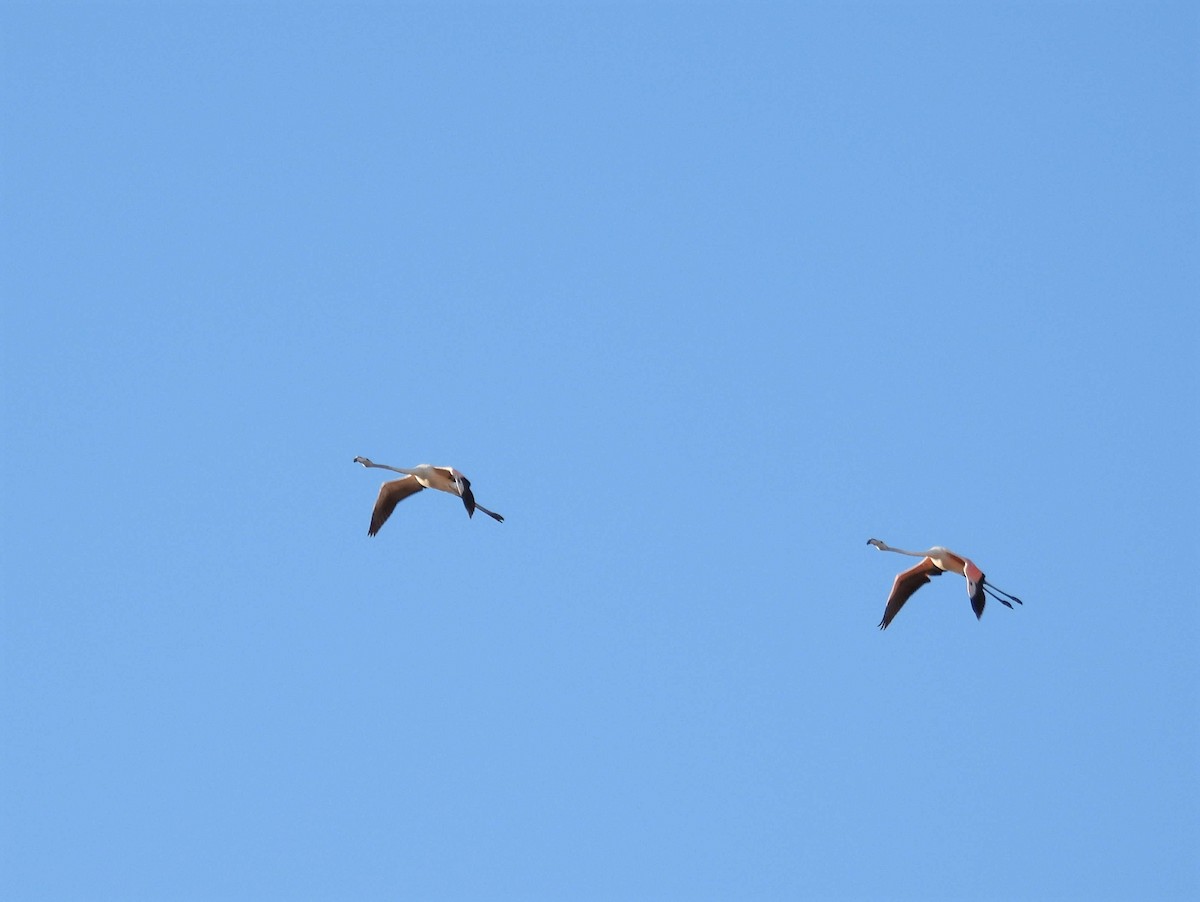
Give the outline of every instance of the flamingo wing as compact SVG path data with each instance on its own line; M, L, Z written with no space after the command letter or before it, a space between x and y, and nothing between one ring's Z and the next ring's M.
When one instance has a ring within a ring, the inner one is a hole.
M391 514L398 503L413 494L422 490L423 487L414 476L405 476L404 478L387 482L382 485L372 514L368 535L374 536Z
M886 629L909 598L920 588L929 582L931 577L939 575L944 571L929 557L925 557L920 563L896 576L879 628Z
M455 475L453 468L438 466L431 468L444 477L446 484L444 490L457 495L461 498L468 513L469 517L473 517L476 505L470 482L466 477L461 474Z
M963 571L966 582L967 591L973 610L978 620L982 617L986 601L984 586L985 579L982 571L971 560L963 559L964 567Z
M476 502L468 480L462 476L462 500L470 518L472 518L476 508Z

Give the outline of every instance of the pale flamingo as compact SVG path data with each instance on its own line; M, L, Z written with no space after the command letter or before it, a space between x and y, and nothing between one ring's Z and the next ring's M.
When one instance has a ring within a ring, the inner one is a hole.
M385 469L404 474L404 478L386 482L382 485L373 510L368 535L372 536L376 534L400 501L425 488L435 489L461 497L470 518L477 508L499 522L504 522L502 516L476 503L469 480L459 471L453 467L422 464L410 469L398 468L375 463L362 456L353 459L365 467Z
M947 571L963 575L966 580L968 594L977 619L982 617L987 594L1011 609L1013 603L1022 604L1021 600L986 582L983 572L970 560L943 547L935 546L925 551L908 551L890 547L880 540L872 538L867 543L882 551L888 551L923 558L921 562L896 576L879 627L885 630L910 596L933 577Z

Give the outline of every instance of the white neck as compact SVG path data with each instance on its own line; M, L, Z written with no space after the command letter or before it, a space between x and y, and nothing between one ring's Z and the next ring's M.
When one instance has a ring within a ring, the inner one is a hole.
M391 471L407 475L412 475L410 470L375 463L365 459L359 461L364 467L387 469Z
M928 552L924 551L910 551L891 547L881 541L879 546L877 546L880 550L893 552L916 557L924 557L928 556Z

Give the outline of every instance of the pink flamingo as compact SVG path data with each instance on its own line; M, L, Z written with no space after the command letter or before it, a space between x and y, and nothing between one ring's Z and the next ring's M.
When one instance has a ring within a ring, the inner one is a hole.
M935 546L925 551L908 551L890 547L880 540L872 538L867 543L882 551L888 551L923 558L921 562L896 576L879 628L886 629L907 600L932 577L948 571L963 575L966 579L968 594L977 619L982 617L987 594L1011 609L1012 603L1023 604L1020 599L1001 590L986 581L984 574L972 561L943 547Z
M502 516L476 503L469 480L459 471L452 467L422 464L410 469L398 468L377 464L362 456L353 459L365 467L386 469L405 474L403 478L386 482L381 487L372 515L368 536L376 534L400 501L426 488L436 489L461 497L470 518L477 508L499 522L504 522Z

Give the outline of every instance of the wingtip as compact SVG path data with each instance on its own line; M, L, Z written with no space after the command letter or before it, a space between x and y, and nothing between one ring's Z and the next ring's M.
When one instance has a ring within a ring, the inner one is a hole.
M475 511L476 505L475 499L468 483L464 478L464 485L462 491L461 498L470 518L472 518Z

